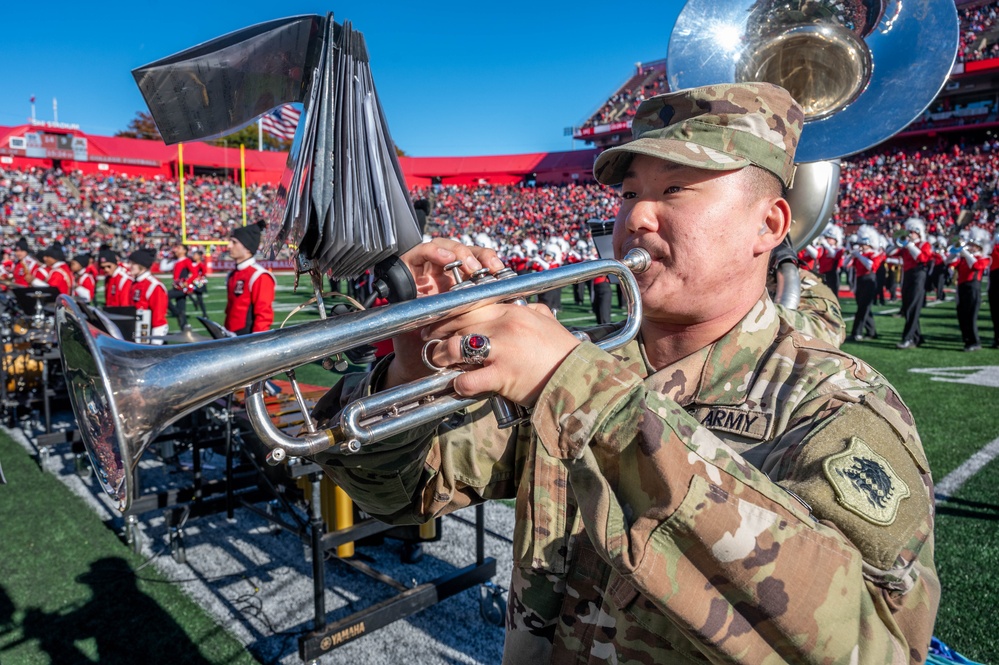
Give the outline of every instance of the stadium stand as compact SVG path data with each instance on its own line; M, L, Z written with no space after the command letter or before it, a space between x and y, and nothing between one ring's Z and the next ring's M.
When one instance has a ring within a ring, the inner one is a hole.
M999 112L995 85L988 82L999 70L999 0L958 4L962 35L958 61L945 89L926 112L890 143L843 161L841 194L834 221L849 227L866 221L887 231L910 215L925 216L933 233L948 234L962 210L970 210L977 223L993 229L999 176ZM0 220L5 236L31 235L40 246L59 240L71 251L105 242L123 251L140 244L166 250L180 235L180 199L176 175L181 167L176 148L151 141L91 136L70 127L0 127ZM525 242L542 245L553 237L568 243L583 233L587 219L612 217L617 206L612 191L593 182L590 169L599 149L566 152L472 157L399 158L414 199L431 198L436 202L427 232L434 235L502 238L510 248ZM241 198L237 180L238 150L192 143L184 148L186 236L193 241L226 238L231 225L241 222ZM665 59L637 65L623 84L586 120L577 137L600 145L625 138L635 108L647 97L667 89ZM267 208L286 161L285 154L247 151L248 219L259 218Z

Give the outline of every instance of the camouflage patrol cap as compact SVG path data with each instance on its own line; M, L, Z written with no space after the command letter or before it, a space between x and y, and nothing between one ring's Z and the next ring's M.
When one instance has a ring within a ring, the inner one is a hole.
M599 155L594 165L594 176L599 182L609 185L621 184L634 154L642 154L693 167L711 170L735 170L754 164L775 174L786 186L790 185L794 170L794 156L804 121L804 112L785 89L769 83L735 83L706 86L676 91L648 99L638 107L632 126L633 141L607 150Z

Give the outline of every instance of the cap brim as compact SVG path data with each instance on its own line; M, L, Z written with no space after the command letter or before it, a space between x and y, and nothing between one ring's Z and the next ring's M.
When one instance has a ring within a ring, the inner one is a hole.
M689 148L689 142L675 139L649 138L643 139L639 138L624 145L607 149L596 158L593 170L595 179L602 184L614 186L621 184L630 166L632 157L637 154L644 155L700 169L721 171L738 170L751 164L749 159L713 150L714 155L725 157L723 161L712 159L706 159L703 153L695 154Z

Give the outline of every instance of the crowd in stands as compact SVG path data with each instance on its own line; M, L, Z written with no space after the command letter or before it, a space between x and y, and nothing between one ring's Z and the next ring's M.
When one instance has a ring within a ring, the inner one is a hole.
M542 247L551 238L569 239L583 232L589 219L611 219L616 212L618 201L615 191L600 184L583 185L523 187L507 185L443 186L434 191L418 188L413 190L413 199L426 198L434 201L434 207L427 230L428 235L459 238L465 236L472 238L484 234L494 239L494 244L515 247L529 241Z
M7 246L24 234L40 249L58 240L69 254L93 250L104 242L123 254L143 245L169 257L169 248L180 239L179 191L175 181L109 175L87 176L35 169L23 171L0 169L0 224ZM999 137L977 143L944 143L918 149L882 148L843 161L839 199L834 221L847 228L865 222L887 234L912 215L924 218L930 233L951 236L961 211L969 211L976 224L993 231L999 198ZM617 193L597 183L560 186L493 185L450 185L412 189L412 199L429 198L433 203L426 234L471 239L492 238L497 248L543 247L553 239L570 244L585 236L588 219L613 219L618 205ZM234 183L208 176L186 180L185 191L188 239L224 240L241 220L239 187ZM248 187L248 219L260 219L274 193L271 186ZM216 259L226 250L222 245L215 250ZM287 250L275 258L287 258Z
M991 139L975 145L960 142L952 144L941 142L928 149L910 149L884 148L842 161L841 184L835 221L845 226L861 223L868 223L885 231L913 215L925 218L929 232L946 235L950 234L962 210L969 210L976 224L992 230L995 221L993 212L999 202L996 189L999 182L999 139Z
M103 243L126 255L136 247L149 247L165 255L181 234L179 183L171 179L132 177L118 174L92 175L34 168L25 170L0 169L0 222L7 237L28 236L39 249L58 241L70 255L78 251L91 251ZM216 240L228 238L232 226L242 224L241 193L237 183L208 175L185 179L185 214L188 240ZM247 218L251 221L261 218L273 196L273 188L269 185L247 186Z
M631 120L641 102L648 98L668 91L667 76L665 65L660 65L650 69L644 69L639 64L639 70L625 86L609 98L581 127L587 127L596 126L613 122L619 122Z
M999 57L999 39L993 33L999 13L999 2L993 2L976 7L963 8L958 11L960 26L960 34L957 58L961 62L977 61L992 58Z

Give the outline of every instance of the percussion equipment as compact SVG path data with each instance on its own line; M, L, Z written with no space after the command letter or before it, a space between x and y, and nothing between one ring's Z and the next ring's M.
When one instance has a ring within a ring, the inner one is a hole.
M8 394L28 392L42 388L44 365L31 351L30 345L23 343L12 344L8 342L4 344L3 369Z

